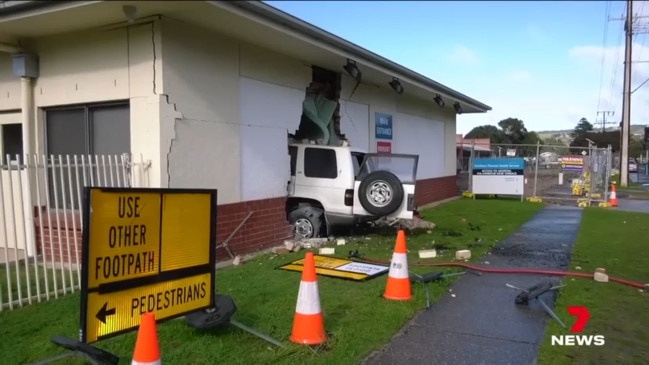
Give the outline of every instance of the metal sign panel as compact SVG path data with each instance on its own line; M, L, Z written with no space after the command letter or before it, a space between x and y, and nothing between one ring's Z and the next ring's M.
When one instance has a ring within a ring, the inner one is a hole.
M80 342L91 343L138 328L141 314L154 311L157 320L168 319L213 306L215 282L216 212L217 190L187 189L116 188L85 188L81 302L81 319Z
M389 271L389 267L384 265L376 265L372 264L355 262L351 260L318 255L314 255L314 259L316 268L316 273L320 275L356 281L364 281L381 275ZM291 271L296 271L301 272L303 268L304 259L300 259L279 267L279 269Z
M523 158L475 158L473 160L472 193L477 194L516 195L524 195L524 178L525 162Z
M375 139L393 140L393 120L392 115L376 112L375 115Z

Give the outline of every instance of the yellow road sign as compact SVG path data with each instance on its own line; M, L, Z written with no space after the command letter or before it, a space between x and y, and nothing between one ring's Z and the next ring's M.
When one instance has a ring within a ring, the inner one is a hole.
M196 280L209 283L201 300L183 301L183 305L157 306L149 307L159 320L210 307L213 301L216 234L216 190L127 188L85 188L82 276L81 341L89 343L127 331L137 326L133 319L126 319L126 308L133 303L133 298L139 295L147 297L151 292L162 293L191 293L183 289ZM139 314L135 320L139 323Z
M314 261L316 269L316 273L320 275L358 281L364 281L381 275L389 271L389 267L384 265L377 265L366 263L355 262L351 260L318 255L314 255ZM291 271L297 271L301 272L303 268L304 259L299 259L279 267L279 269Z
M94 292L88 293L88 309L86 313L86 342L91 343L109 336L123 333L138 327L140 323L141 315L147 312L155 312L157 320L164 320L176 316L180 313L185 313L210 306L212 297L211 282L212 274L208 273L177 280L164 282L106 294L101 294Z

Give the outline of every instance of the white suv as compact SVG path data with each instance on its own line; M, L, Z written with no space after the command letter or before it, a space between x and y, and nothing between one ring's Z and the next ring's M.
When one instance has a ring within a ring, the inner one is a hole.
M291 159L291 178L288 184L287 219L293 225L296 236L307 238L327 236L333 226L351 226L383 217L413 219L415 186L418 159L417 155L366 153L347 146L331 146L312 144L289 144L289 151Z

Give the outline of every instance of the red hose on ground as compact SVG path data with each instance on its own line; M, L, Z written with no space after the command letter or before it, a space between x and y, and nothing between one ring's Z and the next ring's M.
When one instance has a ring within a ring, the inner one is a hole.
M454 262L444 262L440 263L413 263L412 266L425 267L431 266L442 267L460 267L481 272L503 274L529 274L555 276L564 276L588 278L592 279L594 275L588 273L567 271L555 270L533 269L516 269L494 268L488 268L464 263ZM645 284L628 280L609 276L609 281L640 289L646 289ZM362 260L369 262L391 264L388 260L374 259L363 257Z

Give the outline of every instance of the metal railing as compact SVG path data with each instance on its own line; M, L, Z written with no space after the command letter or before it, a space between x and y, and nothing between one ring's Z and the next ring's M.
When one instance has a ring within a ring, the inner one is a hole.
M81 278L82 202L82 187L149 187L148 171L151 164L139 157L139 161L133 161L130 154L118 155L47 155L7 156L0 168L0 311L55 298L78 290Z
M525 180L524 197L535 197L555 201L575 202L581 199L587 199L589 203L606 201L610 187L613 160L611 148L581 147L572 147L561 145L526 144L491 144L488 149L482 146L472 146L469 151L463 151L462 156L458 155L458 190L471 192L472 170L473 159L482 157L503 158L523 158L525 162L524 176Z

